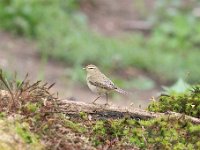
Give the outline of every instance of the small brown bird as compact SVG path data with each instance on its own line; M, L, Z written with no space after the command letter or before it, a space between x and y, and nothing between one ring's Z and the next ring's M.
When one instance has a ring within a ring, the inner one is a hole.
M95 101L101 97L101 96L106 95L106 104L108 104L108 93L112 91L115 91L119 93L127 95L129 93L125 91L114 85L114 83L107 77L94 65L90 64L91 65L88 65L84 68L82 69L85 69L87 73L87 77L86 78L87 84L89 88L92 92L96 93L99 95L93 102L93 103L97 102Z

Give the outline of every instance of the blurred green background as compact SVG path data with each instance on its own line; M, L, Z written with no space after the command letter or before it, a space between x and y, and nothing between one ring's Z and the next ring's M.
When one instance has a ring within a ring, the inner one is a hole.
M118 84L124 87L133 87L133 85L143 88L150 88L157 84L169 84L175 82L180 78L192 84L200 82L200 4L198 0L156 0L152 1L144 0L127 0L123 1L105 0L100 1L96 0L0 0L0 28L13 34L30 40L35 42L41 58L46 61L50 59L61 61L74 70L69 73L70 78L74 81L84 81L85 75L81 69L84 65L92 63L98 65L105 72L113 74L113 78ZM111 25L107 27L112 29L110 32L100 27L105 24L98 20L98 15L107 17L111 14L116 18L120 18L117 24L111 22ZM139 80L132 80L132 74L128 72L132 68L139 70L146 76L150 77L149 79L137 77ZM136 26L132 20L141 20L140 24ZM93 24L97 24L98 29L96 31ZM126 22L123 24L123 18L128 18ZM113 27L118 25L118 29ZM133 13L131 9L135 9Z

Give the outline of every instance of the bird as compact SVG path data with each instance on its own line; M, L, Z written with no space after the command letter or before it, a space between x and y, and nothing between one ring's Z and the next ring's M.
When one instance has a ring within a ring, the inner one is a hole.
M105 95L106 97L106 106L108 103L108 94L113 91L120 93L124 95L128 95L129 93L118 87L105 75L100 71L98 67L92 64L88 65L82 69L85 69L87 74L86 78L87 84L90 90L95 93L98 94L98 97L94 99L95 100L91 103L94 103L101 97Z

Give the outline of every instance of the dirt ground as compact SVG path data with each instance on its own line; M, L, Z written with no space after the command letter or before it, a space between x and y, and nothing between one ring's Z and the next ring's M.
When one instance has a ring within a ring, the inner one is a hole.
M28 73L31 80L36 80L41 79L47 82L52 83L57 82L54 88L54 92L59 91L59 98L66 98L79 101L91 102L96 96L95 94L92 94L85 84L75 84L70 81L67 77L65 73L68 69L65 64L51 60L44 62L39 56L36 44L33 42L24 38L16 37L8 33L0 31L0 68L6 71L11 72L16 71L21 79ZM88 2L84 4L84 0L81 3L81 11L85 13L88 17L88 22L92 30L96 31L100 33L113 36L117 35L118 36L128 32L136 30L145 31L149 29L148 24L146 25L145 18L146 14L150 13L153 9L153 0L146 0L141 3L134 2L134 4L132 0L123 0L125 1L117 0L117 2L114 0L106 1L108 0L96 1L98 0L92 1L88 0ZM128 98L116 94L111 98L113 103L120 106L130 106L131 103L134 103L133 107L145 107L149 103L149 99L153 96L157 95L159 91L156 87L154 89L142 91L134 89L127 89L130 91L134 92L134 94ZM102 98L99 102L104 103L106 98ZM142 71L137 74L137 76L143 76Z

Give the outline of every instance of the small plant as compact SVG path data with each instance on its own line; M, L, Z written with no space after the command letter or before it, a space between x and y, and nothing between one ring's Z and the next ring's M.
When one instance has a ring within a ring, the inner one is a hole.
M33 112L36 108L38 106L44 102L49 100L50 99L56 99L55 97L48 92L50 88L52 88L54 84L48 85L47 83L43 84L41 84L41 81L38 81L32 84L31 84L29 80L27 80L28 76L28 73L26 76L24 80L22 81L17 81L16 76L10 81L8 81L6 77L4 75L2 70L0 70L0 79L1 91L5 91L6 95L5 93L1 98L0 107L1 110L7 109L7 111L14 112L17 110L23 110L22 107L27 107L26 111L27 110L31 112ZM36 102L37 102L37 104L33 104Z

